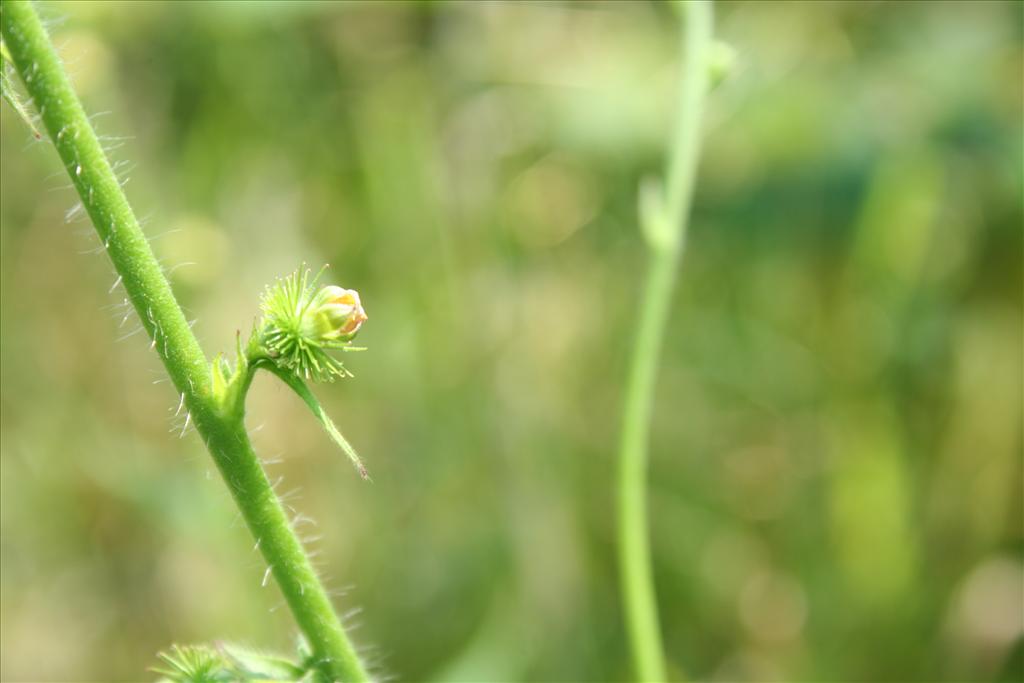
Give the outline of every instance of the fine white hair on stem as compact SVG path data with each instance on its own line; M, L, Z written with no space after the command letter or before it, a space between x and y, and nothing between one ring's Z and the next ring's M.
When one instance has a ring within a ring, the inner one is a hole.
M65 212L64 217L65 223L71 223L83 217L84 215L84 205L79 201L76 202ZM89 233L94 234L93 230L90 228Z
M115 340L115 343L122 342L144 330L144 326L139 325L127 334L123 335Z
M46 188L46 192L61 192L75 189L74 183L70 183L59 185L51 186ZM54 178L57 178L61 176L55 175Z
M291 521L294 529L304 524L306 524L314 526L318 526L317 522L312 518L306 515L301 513L297 513Z
M179 269L183 267L199 265L194 261L186 261L177 264L173 266L165 272L168 276L172 275Z
M162 332L160 326L158 322L153 322L154 327L153 336L149 348L152 349L156 346L157 341Z
M77 252L80 255L93 255L101 253L105 250L105 244L100 244L99 246L94 248Z
M294 511L294 508L287 504L287 502L295 500L300 496L302 491L301 487L297 487L278 495L280 502L288 508Z
M28 135L28 139L23 146L21 151L23 152L44 141L37 138L29 132ZM35 127L40 128L40 123L37 119L39 118L33 115L30 119Z
M148 237L148 239L151 243L164 237L171 234L177 233L183 230L180 228L172 228Z

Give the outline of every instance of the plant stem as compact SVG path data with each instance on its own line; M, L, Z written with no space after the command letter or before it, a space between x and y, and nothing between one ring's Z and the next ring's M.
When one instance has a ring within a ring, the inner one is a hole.
M32 5L24 0L4 0L0 6L0 27L12 60L111 259L130 300L207 447L256 541L318 663L319 674L328 680L365 681L369 678L344 630L251 445L244 424L244 408L226 402L213 390L209 365L147 241L41 23Z
M659 194L640 216L650 255L650 259L630 366L622 422L618 480L619 557L624 609L636 676L645 682L666 680L666 671L653 578L648 530L647 489L646 481L650 423L662 344L680 259L684 248L699 151L700 117L708 85L706 56L712 33L712 9L709 1L685 3L685 31L675 132L666 170L667 180L663 196Z

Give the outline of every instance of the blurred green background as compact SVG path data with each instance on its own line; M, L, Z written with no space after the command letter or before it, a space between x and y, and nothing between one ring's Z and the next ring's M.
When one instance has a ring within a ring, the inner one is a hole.
M623 380L645 259L634 210L638 180L660 170L673 104L679 27L666 7L651 3L67 3L41 5L81 96L128 182L127 191L208 354L232 350L235 331L250 329L263 285L301 264L331 263L330 280L360 290L370 318L359 339L370 351L346 357L357 377L316 391L364 456L375 481L364 484L294 396L270 378L259 377L248 402L255 443L313 534L320 567L376 671L400 681L616 681L630 678L615 559L614 472ZM672 675L724 681L1019 681L1024 674L1024 539L1022 535L1022 7L1021 3L748 3L718 3L716 35L737 50L737 68L712 96L691 236L666 343L652 434L651 499L655 572ZM0 677L10 681L140 680L169 643L224 640L289 651L296 631L275 587L260 588L264 567L194 431L178 439L177 399L148 345L124 310L114 276L74 198L51 146L35 142L6 105L2 117L2 587Z

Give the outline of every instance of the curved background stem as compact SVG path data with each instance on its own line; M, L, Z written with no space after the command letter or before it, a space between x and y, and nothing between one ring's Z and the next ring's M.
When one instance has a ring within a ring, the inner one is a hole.
M652 569L648 522L647 477L649 433L660 354L681 255L683 251L696 172L700 138L700 117L708 85L706 56L712 33L712 10L710 2L700 1L681 4L685 25L676 127L667 165L665 187L640 214L650 256L634 346L632 352L622 422L618 479L619 558L625 616L636 676L640 681L662 681L667 678Z
M369 678L344 630L249 441L241 411L229 409L212 389L210 367L147 241L41 23L31 3L23 0L4 0L0 5L0 28L15 67L44 124L141 321L188 411L187 415L204 440L312 650L321 676L326 680L365 681Z

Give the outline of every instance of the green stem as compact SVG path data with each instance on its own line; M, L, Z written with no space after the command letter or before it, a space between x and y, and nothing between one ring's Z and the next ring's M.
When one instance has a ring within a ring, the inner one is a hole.
M712 33L712 10L710 2L702 1L685 4L685 31L676 127L666 172L666 189L652 198L648 192L641 196L641 221L650 254L650 259L630 366L622 423L618 480L619 555L624 609L636 676L640 681L662 681L667 679L653 578L648 530L647 489L646 483L649 433L660 354L678 269L684 246L698 159L701 111L708 86L706 56Z
M330 680L365 681L369 678L344 630L251 445L244 426L244 411L234 404L226 404L221 393L213 390L209 365L147 241L41 23L32 5L24 0L4 0L0 6L0 28L12 60L102 241L134 308L188 410L188 414L206 444L312 650L322 676Z

